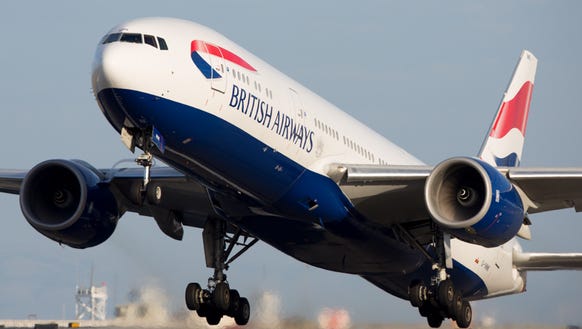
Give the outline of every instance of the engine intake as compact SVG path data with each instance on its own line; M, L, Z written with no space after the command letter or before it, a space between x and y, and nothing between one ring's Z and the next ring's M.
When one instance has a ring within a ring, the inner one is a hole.
M85 248L97 245L108 239L113 233L120 215L116 199L107 185L102 184L103 178L99 172L88 164L80 161L54 160L49 160L39 164L29 171L22 184L20 194L20 203L22 212L29 223L40 233L53 240L70 246L74 248Z
M494 167L479 159L459 157L446 160L435 167L425 183L425 199L428 210L432 217L443 230L462 240L488 247L498 246L515 237L523 222L524 212L522 201L517 191L511 182Z

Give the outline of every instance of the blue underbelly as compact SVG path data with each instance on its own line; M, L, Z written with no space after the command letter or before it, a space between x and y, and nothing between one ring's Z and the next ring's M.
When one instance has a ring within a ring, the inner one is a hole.
M206 184L226 189L241 189L249 192L256 202L264 205L274 212L275 216L250 216L239 223L251 233L284 252L307 263L330 270L360 274L379 273L403 273L414 271L422 261L422 255L397 240L390 229L381 231L371 225L357 211L335 183L330 178L308 170L236 126L204 111L173 101L137 91L121 89L104 89L98 95L98 100L109 121L119 132L125 120L129 119L136 127L154 126L165 138L166 150L164 154L157 152L156 156L186 174L205 180ZM201 174L202 168L208 168L209 172Z

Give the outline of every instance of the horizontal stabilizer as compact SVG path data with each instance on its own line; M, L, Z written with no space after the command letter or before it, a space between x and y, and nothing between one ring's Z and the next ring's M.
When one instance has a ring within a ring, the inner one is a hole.
M513 255L513 262L515 267L520 270L527 271L540 271L563 270L582 270L582 253L523 253L515 251Z

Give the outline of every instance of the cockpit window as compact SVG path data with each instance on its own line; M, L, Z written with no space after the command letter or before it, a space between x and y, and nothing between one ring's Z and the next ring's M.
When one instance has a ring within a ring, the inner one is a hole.
M142 35L138 33L123 33L120 40L122 42L139 43L143 43L142 39Z
M161 38L162 37L157 37L160 47L161 50L168 50L168 47L166 43L165 39Z
M151 35L144 35L144 40L145 44L147 44L153 46L155 48L157 48L157 45L155 37Z
M144 43L158 49L164 50L168 50L167 44L164 38L158 37L151 35L143 35L139 33L113 33L105 36L102 40L101 44L106 44L120 41L121 42L135 43L142 44Z
M102 43L105 44L114 42L119 41L120 37L121 37L121 33L114 33L107 36L106 37Z

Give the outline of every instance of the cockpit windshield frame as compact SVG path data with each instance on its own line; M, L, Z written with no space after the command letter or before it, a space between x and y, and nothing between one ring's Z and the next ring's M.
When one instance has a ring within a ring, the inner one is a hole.
M163 50L168 50L168 46L164 38L157 36L145 34L138 33L120 32L116 32L107 35L103 38L101 44L106 44L116 42L121 42L141 44L146 44L158 49Z

